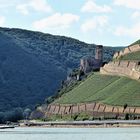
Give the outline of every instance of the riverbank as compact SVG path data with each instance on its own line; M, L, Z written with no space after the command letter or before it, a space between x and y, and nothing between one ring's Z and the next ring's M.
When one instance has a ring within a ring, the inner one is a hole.
M20 124L20 127L42 127L44 128L49 127L53 127L60 128L58 127L63 128L61 127L68 128L102 128L119 127L140 127L140 120L100 120L102 121L97 120L95 121L53 121L43 122L31 121L27 121L23 123Z

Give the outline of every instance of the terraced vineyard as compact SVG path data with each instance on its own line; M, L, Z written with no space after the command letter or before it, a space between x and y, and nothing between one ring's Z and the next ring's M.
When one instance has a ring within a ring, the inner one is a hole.
M130 46L138 44L140 44L140 39L138 40L130 45Z
M140 60L140 51L136 52L130 53L128 54L123 56L118 60Z
M68 104L73 103L96 102L94 101L99 102L111 105L121 105L128 104L128 106L140 106L140 85L139 81L128 79L130 78L113 76L101 75L97 73L96 73L92 75L79 85L69 92L64 94L63 96L55 101L55 103Z

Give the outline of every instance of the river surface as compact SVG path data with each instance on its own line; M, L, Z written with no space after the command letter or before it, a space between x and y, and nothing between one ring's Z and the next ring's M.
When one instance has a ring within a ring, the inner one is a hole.
M13 129L10 129L0 130L0 140L140 140L140 128L17 128Z

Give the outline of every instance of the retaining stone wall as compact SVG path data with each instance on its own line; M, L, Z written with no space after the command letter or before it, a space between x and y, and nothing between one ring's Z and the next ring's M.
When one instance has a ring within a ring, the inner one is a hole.
M115 53L113 57L115 59L119 58L120 57L133 52L140 51L140 45L138 43L137 45L129 46L123 50L120 51Z
M79 105L79 112L85 112L86 110L86 104L81 104L83 105Z
M108 62L110 63L103 65L105 66L101 68L100 71L101 74L115 75L122 76L127 76L133 79L138 79L136 80L140 79L140 70L139 72L140 65L139 67L138 62L132 61L118 61L116 62Z
M58 104L60 105L56 104L57 105L53 104L48 106L49 109L46 110L46 116L48 115L57 114L62 115L71 114L69 115L77 114L83 112L88 112L93 113L93 114L97 112L100 113L107 113L122 114L127 113L140 114L140 107L127 107L124 111L124 108L123 107L115 106L106 105L98 103L88 103L86 104L82 104L72 105L74 104L68 105L64 105Z

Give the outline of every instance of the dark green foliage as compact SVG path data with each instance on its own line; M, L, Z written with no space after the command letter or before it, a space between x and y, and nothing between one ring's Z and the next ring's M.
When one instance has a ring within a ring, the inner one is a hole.
M59 114L55 115L51 115L47 118L42 120L49 121L57 121L55 120L60 121L82 121L89 120L93 120L93 117L90 115L84 112L82 113L70 115L57 115Z
M75 87L81 83L77 81L72 81L74 82L70 82L72 83L66 86L62 86L64 87L58 92L58 96L59 94L60 96L64 94L65 93L69 92L70 91Z
M49 34L45 34L40 32L34 32L25 30L17 29L0 28L0 97L1 95L0 102L0 111L10 110L16 107L33 107L35 104L43 102L45 98L50 96L54 94L57 89L60 85L61 81L66 78L66 74L74 68L78 68L80 59L84 56L93 54L95 47L94 43L91 45L74 39L62 36L54 36ZM105 61L110 60L113 54L119 48L111 48L107 47L103 49L106 51L104 57Z
M124 104L124 111L126 109L128 105L126 104Z
M44 120L48 121L46 119L48 118L44 118L45 115L46 114L39 110L35 110L31 113L30 118L31 119L37 119L35 120L41 119L43 122L43 120L46 121Z
M31 113L31 109L27 108L26 108L23 113L23 115L25 119L29 119Z
M129 114L127 112L125 115L125 120L129 120Z
M13 122L17 122L19 120L23 119L23 110L20 108L15 108L14 110L5 112L0 112L0 123L7 123L8 121Z
M58 98L59 98L64 94L70 91L77 86L83 81L87 78L86 77L91 75L92 73L91 71L91 73L87 75L86 76L84 72L78 69L74 69L69 75L69 76L71 79L70 81L66 80L67 81L63 81L61 82L61 86L60 88L55 95L50 97L46 99L46 103L48 104L54 101ZM80 80L77 80L77 76L78 74L80 78L78 79Z
M76 119L77 121L81 121L82 119L82 121L89 120L90 116L90 115L84 112L80 113L79 113Z
M5 113L4 112L0 112L0 124L4 123L5 121Z
M78 114L76 114L72 116L73 120L76 121L78 117Z
M53 96L51 96L47 98L46 97L45 102L47 104L49 104L55 100L55 97Z

